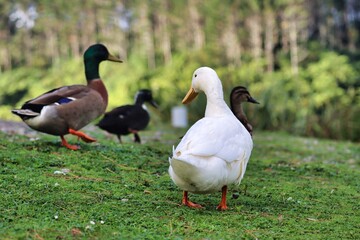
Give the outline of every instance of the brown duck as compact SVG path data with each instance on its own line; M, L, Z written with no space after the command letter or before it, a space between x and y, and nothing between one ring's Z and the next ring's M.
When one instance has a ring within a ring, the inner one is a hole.
M254 99L250 94L246 88L242 86L238 86L234 88L233 88L230 95L230 108L236 117L241 122L251 135L252 135L252 131L253 129L251 125L248 121L246 116L243 110L242 105L243 102L248 102L258 104L260 103Z
M105 46L101 44L94 44L87 49L84 54L85 75L87 81L87 85L77 85L65 86L54 89L26 102L20 109L11 110L13 113L21 117L24 122L30 127L38 131L53 135L60 136L62 141L62 145L72 150L77 150L79 147L75 145L71 145L65 140L64 135L69 134L75 135L87 143L97 141L83 132L77 131L105 112L108 102L108 94L106 88L99 75L99 63L105 60L119 62L123 61L110 54Z

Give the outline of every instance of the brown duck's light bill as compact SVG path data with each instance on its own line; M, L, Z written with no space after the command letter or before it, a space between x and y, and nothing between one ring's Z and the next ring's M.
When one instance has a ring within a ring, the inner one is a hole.
M191 88L186 95L182 101L183 105L184 104L190 103L193 99L195 99L198 94L193 88Z
M110 54L109 55L107 60L117 62L124 62L122 60Z

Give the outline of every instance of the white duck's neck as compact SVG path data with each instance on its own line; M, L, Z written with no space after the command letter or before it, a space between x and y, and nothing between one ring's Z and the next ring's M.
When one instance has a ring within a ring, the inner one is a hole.
M228 114L232 114L231 111L224 100L223 95L222 89L221 87L220 91L215 91L205 92L207 99L207 103L205 113L205 117L221 117Z

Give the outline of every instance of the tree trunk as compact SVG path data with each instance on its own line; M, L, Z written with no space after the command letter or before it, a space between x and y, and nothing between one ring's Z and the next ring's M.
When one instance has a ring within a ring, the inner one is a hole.
M70 48L71 50L71 55L76 58L77 58L81 57L81 53L80 48L79 38L77 34L78 33L71 33L69 37Z
M290 49L290 54L292 70L293 74L297 75L298 73L298 62L299 64L298 55L298 47L297 38L298 40L297 31L297 23L295 18L290 18L289 25L289 31Z
M45 48L46 56L51 59L52 64L55 64L56 60L59 59L58 43L58 39L56 31L51 28L53 27L47 27L45 30L45 40L46 38L45 44Z
M143 1L139 10L140 17L139 18L139 26L142 42L145 48L146 56L147 56L148 68L153 70L156 66L155 59L155 50L153 38L153 31L151 25L151 23L148 16L148 5L147 1Z
M267 71L269 72L273 72L274 68L274 55L273 51L274 47L274 29L275 23L274 14L272 10L266 10L265 17L265 55L267 63Z
M251 53L253 57L253 58L257 60L261 58L262 52L262 45L261 30L262 32L260 18L258 14L254 14L250 16L249 17L246 23L249 30L250 37L250 41Z
M95 42L96 42L97 38L97 27L96 12L96 8L90 5L90 6L86 5L86 3L83 4L85 4L84 8L79 14L79 19L80 17L78 30L79 32L80 41L82 52L86 49Z
M164 63L167 64L171 61L172 57L171 48L171 41L168 28L168 19L167 15L168 9L168 1L163 1L161 3L157 18L158 22L156 29L157 31L157 35L159 36L159 40L160 48L162 52Z
M229 14L228 16L227 23L225 27L224 32L221 34L222 38L222 43L225 49L226 58L230 63L231 64L239 66L241 63L241 49L239 40L237 36L236 22L236 18L235 14Z
M193 43L194 49L202 49L205 44L205 35L203 29L203 25L202 21L201 16L198 10L198 1L196 0L189 0L188 2L189 16L190 31L191 31L193 38Z
M10 70L12 67L12 57L9 44L11 38L8 31L6 30L0 30L0 40L2 44L0 50L0 73L2 70L7 71L5 70Z
M22 51L25 61L25 65L29 66L30 65L32 64L33 60L33 40L30 31L26 29L21 29L23 30L21 38L22 44Z
M283 13L279 16L281 16L280 29L281 27L281 44L282 48L281 48L284 53L288 53L290 48L289 45L290 40L289 39L289 23L287 18L286 18L284 13Z

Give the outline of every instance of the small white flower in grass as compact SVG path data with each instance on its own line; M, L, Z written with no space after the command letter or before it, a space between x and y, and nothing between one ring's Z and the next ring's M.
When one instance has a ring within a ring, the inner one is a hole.
M61 185L59 183L55 183L54 186L57 187Z
M120 200L123 202L128 202L129 199L124 199L126 198Z
M101 219L100 223L103 224L106 222L102 220Z
M58 219L58 215L54 215L54 219L57 220Z
M55 173L52 174L59 175L61 174L64 175L66 174L61 171L57 171L59 170L53 172Z
M90 224L95 225L95 221L90 221Z
M66 168L62 168L64 169L54 171L55 176L56 175L61 175L59 174L65 175L69 173L70 171L70 170Z
M289 201L294 200L292 199L294 198L290 197L286 200Z

